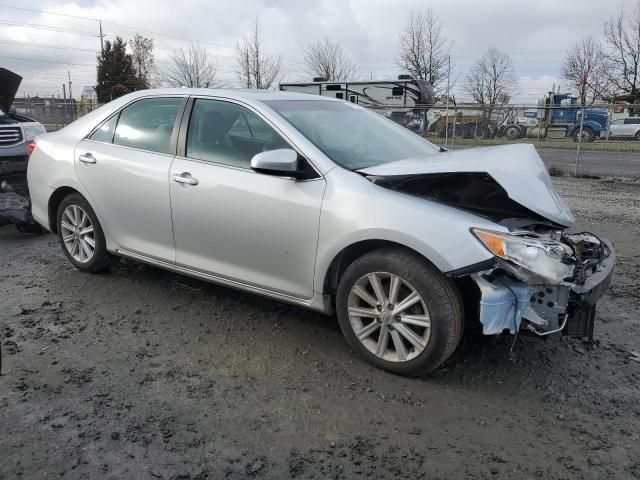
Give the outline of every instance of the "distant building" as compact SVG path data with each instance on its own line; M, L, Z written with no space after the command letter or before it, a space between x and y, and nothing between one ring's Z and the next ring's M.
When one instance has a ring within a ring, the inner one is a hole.
M94 86L84 86L81 92L80 102L76 105L77 111L77 116L81 116L91 111L96 108L97 104L97 94Z
M97 94L94 86L86 86L82 88L81 96L81 100L93 101L97 102Z

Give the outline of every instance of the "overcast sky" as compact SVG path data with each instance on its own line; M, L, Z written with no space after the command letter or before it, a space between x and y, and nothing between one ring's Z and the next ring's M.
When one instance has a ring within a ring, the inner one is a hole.
M601 36L603 22L622 8L632 9L634 0L442 0L297 0L129 0L64 2L60 1L32 1L12 2L0 0L0 64L24 76L20 94L62 95L62 83L67 81L67 69L71 74L74 96L78 96L82 86L95 84L95 57L100 48L97 22L16 9L6 7L11 6L103 20L103 32L109 40L118 34L128 40L138 32L155 40L158 68L165 66L171 48L188 46L188 40L199 42L212 54L217 55L219 81L231 87L236 82L233 46L240 36L251 28L252 23L258 16L266 52L282 57L286 80L308 80L302 61L302 48L308 42L326 35L341 42L358 66L358 76L362 79L390 79L401 73L397 66L398 38L410 10L431 7L440 16L447 36L452 45L451 53L455 76L459 78L454 93L461 97L463 79L469 67L489 47L496 47L512 56L519 83L513 102L533 102L556 83L563 83L559 77L565 50L587 34Z

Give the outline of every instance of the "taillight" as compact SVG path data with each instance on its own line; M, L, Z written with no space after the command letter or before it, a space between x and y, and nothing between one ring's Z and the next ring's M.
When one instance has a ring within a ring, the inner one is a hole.
M36 141L34 140L30 140L27 146L27 156L30 158L36 146Z

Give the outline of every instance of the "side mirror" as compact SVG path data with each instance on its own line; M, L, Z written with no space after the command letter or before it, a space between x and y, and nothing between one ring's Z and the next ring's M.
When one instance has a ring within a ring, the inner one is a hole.
M253 156L251 160L251 168L256 171L267 174L297 178L299 173L298 162L298 153L291 149L278 149L259 153Z

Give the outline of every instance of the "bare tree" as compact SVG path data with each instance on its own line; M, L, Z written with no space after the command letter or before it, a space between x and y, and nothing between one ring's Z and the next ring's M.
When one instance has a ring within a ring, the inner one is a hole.
M487 106L506 103L509 97L516 89L516 81L513 67L513 63L509 55L501 52L495 48L490 48L482 57L474 63L466 79L464 87L466 91L470 94L474 102Z
M632 13L628 14L622 9L617 17L612 17L605 23L604 30L605 41L608 47L606 54L608 77L612 85L619 93L630 95L635 104L640 101L640 2L638 2Z
M607 87L607 69L604 60L604 55L600 43L591 36L587 36L575 45L572 49L567 52L563 67L563 77L570 82L577 92L581 105L593 104L595 100L600 99L606 91Z
M138 34L136 34L134 38L128 42L130 47L133 64L138 79L142 88L149 88L152 84L155 71L154 46L153 39L144 37Z
M217 70L215 59L202 47L192 44L186 51L182 48L172 51L170 56L171 60L171 64L162 75L162 80L166 85L177 87L206 88L214 87Z
M243 87L247 88L264 89L268 89L275 85L281 74L281 57L276 57L266 54L262 49L262 44L259 33L259 24L256 18L253 30L248 34L244 35L240 41L236 43L236 51L237 73Z
M450 46L443 32L442 22L431 8L424 11L411 10L404 30L400 35L400 55L398 61L399 66L418 79L429 80L437 96L445 92L446 85Z
M329 81L339 81L351 79L356 71L356 65L350 57L346 55L339 41L333 41L328 37L323 38L325 39L309 43L304 50L304 60L310 74L315 77L321 77L325 78Z

